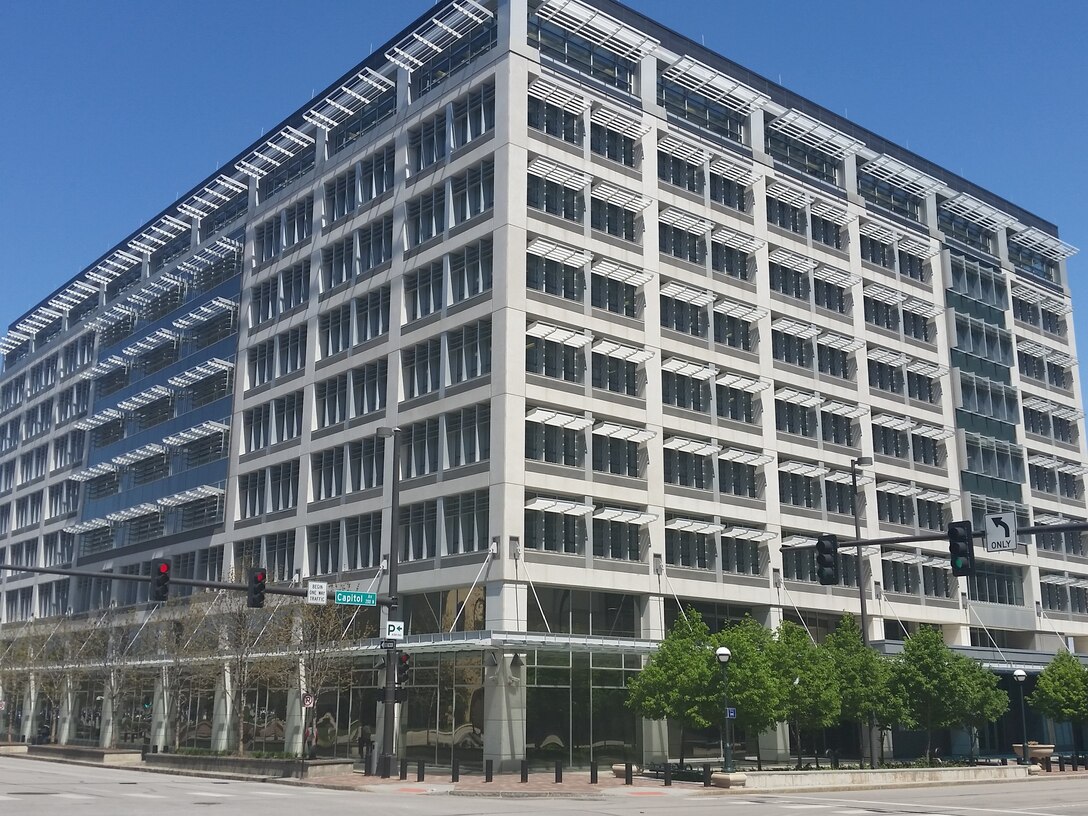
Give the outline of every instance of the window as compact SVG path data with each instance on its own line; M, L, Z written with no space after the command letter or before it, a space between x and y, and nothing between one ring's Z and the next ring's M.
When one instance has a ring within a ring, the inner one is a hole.
M409 131L408 143L409 168L412 173L417 173L441 161L446 157L447 149L446 116L444 111Z
M933 325L928 318L905 309L902 311L903 325L903 330L905 337L929 343L935 342L935 338L933 329Z
M704 235L692 233L680 228L661 222L659 226L659 252L697 264L704 263L706 255L706 239Z
M367 225L356 233L359 239L359 265L358 274L362 275L391 260L393 249L392 230L393 218L389 215Z
M318 524L309 525L307 529L307 548L309 552L309 571L312 576L333 574L340 571L341 548L340 533L340 520Z
M707 570L713 568L714 544L713 538L707 534L694 532L690 530L679 530L666 527L665 546L665 557L666 563L675 566Z
M346 564L348 570L361 569L378 566L381 561L381 542L382 514L377 512L346 518L345 523Z
M558 512L549 512L525 509L524 516L525 547L530 549L571 554L581 553L584 548L586 533L586 524L583 516ZM536 497L526 494L526 498L529 502ZM573 501L566 498L555 497L562 501ZM538 498L553 498L542 496Z
M899 328L900 313L898 308L870 297L864 297L864 316L866 322L879 328L897 332Z
M853 380L853 368L851 354L844 350L821 344L817 344L817 369L822 374L846 380Z
M816 178L837 186L841 162L817 149L789 136L768 130L765 139L767 152L775 159Z
M528 104L528 127L558 138L573 144L581 144L584 133L583 117L579 114L574 113L534 97L529 97Z
M454 252L449 255L452 290L454 303L459 303L492 289L493 281L493 256L492 239L486 238Z
M438 390L441 384L441 339L435 338L406 349L402 352L404 399L412 399Z
M417 67L411 74L411 95L414 100L441 84L452 74L458 71L495 46L497 42L497 18L493 15L488 19L482 22Z
M494 208L494 164L493 160L488 160L451 179L451 187L453 207L453 224L459 224Z
M604 309L610 312L632 318L637 317L638 309L638 289L632 284L597 274L591 274L591 303L594 308Z
M853 515L855 495L851 484L838 483L825 478L823 489L823 496L826 509L828 513L835 513L845 515Z
M664 453L664 480L666 484L670 484L699 489L710 489L712 476L711 463L706 456L690 452L665 448Z
M814 283L813 290L815 306L841 314L847 314L849 302L845 288L817 278Z
M338 424L346 421L349 415L349 375L346 373L315 384L315 407L317 415L317 428L323 428Z
M530 45L539 48L541 54L566 65L599 81L628 93L634 93L634 78L638 73L638 66L635 61L620 56L613 52L561 27L541 19L534 14L530 16L528 23L528 41Z
M358 165L353 165L349 170L337 176L332 180L325 183L325 215L326 223L332 223L355 211L358 205Z
M877 511L878 519L882 522L907 526L914 526L914 509L913 502L910 497L884 491L877 491Z
M490 406L486 403L482 403L445 414L446 451L448 466L454 468L488 460L490 453Z
M269 508L271 512L278 512L296 507L298 502L299 461L295 459L269 467L268 471L269 493Z
M975 574L968 577L968 592L970 600L989 603L1024 606L1022 569L1018 567L981 561L976 563Z
M807 302L809 298L810 288L810 278L807 272L797 270L772 262L769 264L770 284L772 291Z
M388 361L383 358L379 360L368 363L351 371L352 405L353 416L364 416L385 408L387 396L387 383Z
M616 162L632 167L636 165L638 157L638 143L630 137L622 133L592 121L590 132L590 149L594 153Z
M928 278L928 265L926 261L916 256L900 250L898 254L900 275L921 282L927 282Z
M348 472L348 492L355 492L380 487L384 481L384 456L385 440L377 435L347 443Z
M759 542L732 538L722 538L722 570L727 573L758 576L762 574L762 565L763 557L762 548Z
M408 249L417 246L443 233L446 227L445 196L445 186L439 186L409 202L406 208L406 239Z
M745 138L746 116L722 104L667 78L659 66L657 82L657 102L665 108L668 114L736 143L743 143Z
M1016 424L1019 418L1019 399L1015 389L961 371L960 383L961 407L967 411L1004 422Z
M704 188L704 177L702 165L691 163L680 158L658 150L658 176L660 180L694 193L701 194Z
M720 459L718 463L718 471L719 489L721 493L741 497L755 499L761 498L762 490L762 469L753 465Z
M306 362L306 339L307 327L303 325L276 336L275 341L275 352L278 363L277 376L284 376L304 367Z
M929 436L922 436L916 433L911 435L912 460L916 463L940 468L944 463L944 443Z
M668 371L662 370L662 381L663 403L667 405L708 414L711 406L710 386L706 380Z
M757 420L757 413L758 401L751 392L736 388L721 385L717 385L716 403L718 416L723 419L750 424L755 424Z
M585 209L583 190L566 187L556 182L547 180L529 173L527 185L527 206L572 221L580 222L583 218Z
M439 419L434 417L424 421L410 424L403 428L400 435L401 443L401 476L406 479L410 479L434 473L440 469L440 446Z
M753 324L733 316L714 312L714 338L716 343L724 345L741 350L750 352L754 350L754 341L758 333Z
M401 559L407 562L435 558L437 546L437 502L432 500L408 505L401 508L399 524L401 547Z
M445 547L447 555L487 550L488 546L489 518L489 492L485 489L452 496L448 496L443 499L443 507L445 522Z
M1030 249L1011 239L1008 242L1008 251L1009 259L1017 270L1037 278L1053 283L1058 283L1058 266L1054 261L1046 257L1036 250Z
M957 240L966 245L982 251L988 254L994 254L995 233L959 215L953 213L942 206L938 206L938 227L947 237Z
M491 320L484 320L447 332L447 344L451 385L489 374L491 370Z
M391 290L387 285L354 299L352 303L355 320L355 336L354 341L356 345L366 343L387 334L389 330Z
M1019 447L996 439L969 432L965 434L966 470L972 473L993 478L1022 483L1025 479L1023 450Z
M594 557L637 562L641 560L640 540L642 527L638 524L620 521L610 521L603 518L594 517L592 529L593 553Z
M953 252L950 256L950 262L952 277L952 291L1002 311L1008 307L1008 294L1003 272L997 268Z
M312 497L315 502L340 496L345 493L344 470L345 450L343 446L339 446L311 454L312 488Z
M923 199L859 169L858 174L858 191L867 201L911 220L921 222L923 210Z
M862 260L884 268L890 269L894 267L895 260L894 249L892 245L863 234L860 241L860 251Z
M1013 357L1012 350L1012 334L983 321L973 319L958 313L955 320L956 334L955 350L1005 366L1011 366Z
M903 394L904 388L903 367L868 359L869 384L870 388L896 394Z
M582 349L552 341L534 337L528 337L526 343L526 368L528 372L566 381L580 383L584 381L585 363L585 356Z
M787 473L779 471L779 499L781 504L810 509L819 509L821 504L820 479L806 476L796 473Z
M940 386L939 379L908 371L907 376L907 393L911 399L932 404L938 404L940 400Z
M239 518L244 519L253 518L266 512L266 471L262 469L251 473L242 474L238 478Z
M441 310L443 306L444 282L442 261L437 261L428 266L405 275L404 282L404 293L406 322L410 323L416 320Z
M807 407L782 400L775 400L776 428L780 433L788 433L816 439L818 430L817 413L815 408Z
M838 225L834 222L813 214L811 217L811 225L812 237L815 242L837 249L842 249L841 231Z
M714 271L736 279L746 281L750 279L752 267L751 256L745 252L712 240L711 264Z
M633 242L638 241L636 221L636 213L619 205L592 198L591 203L591 225L593 229Z
M859 445L858 433L854 421L849 417L822 411L821 416L821 429L822 437L825 442L848 447L853 447Z
M699 306L687 301L661 295L660 299L661 307L661 326L679 332L701 338L707 336L708 328L708 321L707 310L705 306Z
M322 358L328 358L349 349L352 344L352 335L351 304L344 305L322 314L318 320L318 326L320 349Z
M537 422L526 422L526 459L576 467L583 467L586 444L584 432L570 429L565 427Z
M364 204L380 196L393 187L395 178L395 152L393 144L389 144L360 162L359 171L361 200Z
M321 291L326 292L354 278L355 272L355 239L354 235L325 247L322 251L321 276Z
M711 200L742 212L746 212L749 208L747 188L739 182L720 174L710 172L710 196Z
M771 334L772 344L772 357L776 360L804 368L811 368L813 363L813 344L811 340L773 329Z
M495 128L495 86L493 82L475 89L465 96L453 103L453 128L454 146L459 149Z
M628 360L599 353L592 353L592 387L635 397L640 396L640 385L639 366Z
M641 478L640 457L640 445L633 441L616 437L612 437L601 434L592 434L592 467L594 471L636 478Z
M923 529L942 531L946 529L944 505L938 502L922 499L916 499L916 515L918 526Z

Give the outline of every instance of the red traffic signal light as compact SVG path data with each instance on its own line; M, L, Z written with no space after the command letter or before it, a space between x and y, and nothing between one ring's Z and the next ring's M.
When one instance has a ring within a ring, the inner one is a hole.
M396 681L398 685L402 685L406 683L408 679L410 667L410 654L403 652L398 652L396 668Z
M250 608L263 608L265 602L267 571L263 568L257 568L249 570L248 579L247 606Z
M150 600L154 602L164 602L168 600L169 594L171 566L171 562L166 559L157 559L152 561L152 568Z

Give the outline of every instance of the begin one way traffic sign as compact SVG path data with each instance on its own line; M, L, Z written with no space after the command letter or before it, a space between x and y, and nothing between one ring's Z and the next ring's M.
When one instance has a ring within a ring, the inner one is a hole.
M1003 513L985 515L985 551L990 552L1011 551L1016 549L1016 517L1015 512L1005 512Z

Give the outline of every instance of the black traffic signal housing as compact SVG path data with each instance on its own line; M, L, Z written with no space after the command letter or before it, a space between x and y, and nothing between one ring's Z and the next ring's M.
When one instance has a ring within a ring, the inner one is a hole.
M822 585L839 585L838 541L836 536L831 534L822 534L817 539L816 548L815 565L817 580Z
M166 602L169 596L171 565L171 561L166 559L154 559L152 563L151 587L150 600L154 602Z
M947 530L952 573L956 576L969 576L974 574L975 566L972 521L956 521L949 524Z
M267 571L264 567L250 569L248 573L248 581L247 604L247 608L263 608L265 603Z
M407 683L409 674L411 660L410 655L406 652L401 651L397 653L396 674L396 682L398 686L402 686Z

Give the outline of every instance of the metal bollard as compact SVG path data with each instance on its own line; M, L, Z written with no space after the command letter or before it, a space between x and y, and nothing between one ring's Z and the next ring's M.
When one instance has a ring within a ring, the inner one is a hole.
M425 765L424 761L417 761L417 767L416 782L423 782L425 778Z
M712 768L711 764L703 764L703 787L711 787L712 783L711 779L712 775Z
M455 783L459 781L459 760L455 759L452 762L451 778L451 782Z
M1063 755L1058 755L1058 764L1059 772L1065 772L1065 761Z
M528 761L523 759L520 764L520 779L521 783L528 783Z
M1008 758L1006 757L1002 757L1001 760L1001 765L1003 766L1007 766L1008 764Z
M489 783L493 782L493 760L488 758L485 762L485 782Z
M561 760L555 760L555 783L563 783L563 766Z
M391 772L390 764L391 766L392 757L383 754L379 759L379 778L386 779L390 778Z
M598 784L598 765L597 761L591 761L590 766L590 784Z
M1074 752L1071 756L1071 771L1078 771L1078 755Z
M1047 773L1052 773L1052 759L1049 755L1043 758L1044 764L1045 769Z
M408 772L408 758L402 758L400 762L399 779L403 781L407 780Z
M668 787L672 785L672 769L670 763L666 762L664 766L663 778L664 780L664 786Z
M624 784L628 786L633 785L633 767L632 763L628 762L625 765Z

